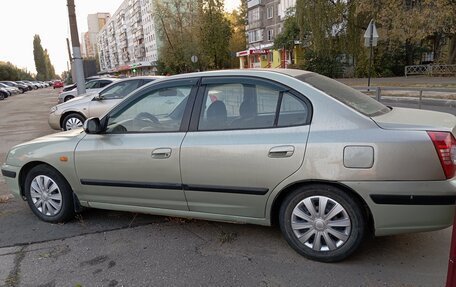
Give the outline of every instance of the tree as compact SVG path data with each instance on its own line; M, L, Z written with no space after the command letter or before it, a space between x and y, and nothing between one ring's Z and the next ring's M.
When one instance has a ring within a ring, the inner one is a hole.
M247 0L241 0L241 3L238 9L234 10L230 13L226 14L225 18L226 17L230 23L231 27L232 33L229 44L229 48L231 56L230 64L231 68L239 67L239 61L236 57L236 52L246 49L247 45L246 31L247 7Z
M165 74L169 74L189 72L193 71L197 69L202 69L203 66L199 41L196 36L198 32L197 25L197 10L193 1L185 0L169 0L165 2L156 0L154 2L154 15L159 34L163 40L161 47L159 49L159 56L158 67L159 73ZM196 55L201 60L196 64L192 64L191 59L192 55Z
M199 37L202 49L209 68L218 69L224 68L227 64L230 55L229 48L229 44L232 32L229 21L225 18L224 7L224 0L199 0L198 10L199 12Z
M35 65L37 73L36 80L50 80L55 78L55 69L51 63L49 55L47 51L48 50L44 50L41 44L41 40L39 35L35 35L33 41L33 50Z
M283 26L282 33L278 34L274 41L274 49L280 49L284 48L288 50L294 48L295 42L301 40L301 31L298 25L297 19L295 13L295 9L291 9L286 13L286 17Z
M21 80L32 80L35 78L27 71L19 68L9 62L0 62L0 80L8 80L12 81Z
M36 75L37 80L44 80L47 78L47 74L46 61L44 52L39 35L35 35L33 41L33 50L35 65L37 73L37 77Z
M419 60L421 56L421 52L426 50L434 52L435 60L439 62L456 63L456 3L452 0L417 0L413 1L403 0L380 0L372 2L371 0L358 0L357 13L360 15L370 15L375 18L379 28L380 35L387 39L388 44L397 42L401 43L405 46L406 60L407 65L415 64L415 60ZM446 39L449 43L447 53L442 50Z
M55 72L55 70L51 62L47 49L44 50L44 55L46 67L46 80L50 80L55 78L56 77Z

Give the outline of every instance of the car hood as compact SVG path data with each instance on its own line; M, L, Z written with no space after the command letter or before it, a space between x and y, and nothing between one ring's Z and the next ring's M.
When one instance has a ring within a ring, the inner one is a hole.
M404 108L393 108L391 112L371 118L377 123L377 125L384 129L407 130L444 131L451 132L456 136L456 116L447 113L423 110Z
M37 161L50 162L55 161L59 154L71 155L73 152L78 142L86 135L82 128L64 132L56 133L42 137L14 146L9 152L7 156L6 163L13 166L22 166L28 162L33 161Z
M85 134L82 128L71 130L69 131L61 132L40 137L24 143L20 144L14 147L19 147L33 144L37 144L42 143L46 144L54 142L58 142L72 140L76 137L80 136L81 134Z
M72 105L77 103L77 104L89 102L94 98L95 92L88 92L88 93L78 96L66 102L59 105L59 107L61 106L63 107L67 105Z

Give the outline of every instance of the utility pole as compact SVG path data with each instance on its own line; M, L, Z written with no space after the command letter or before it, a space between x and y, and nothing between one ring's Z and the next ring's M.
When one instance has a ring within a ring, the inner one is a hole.
M85 84L85 80L83 68L83 63L81 55L77 24L74 0L67 0L68 12L69 16L71 39L73 51L73 61L74 65L73 66L75 73L76 79L72 79L77 83L77 89L78 95L86 93Z
M74 63L73 58L71 53L70 42L68 38L66 38L68 54L69 55L69 59L70 67L72 68L68 68L68 70L71 74L71 78L73 83L76 82L76 75L74 67Z

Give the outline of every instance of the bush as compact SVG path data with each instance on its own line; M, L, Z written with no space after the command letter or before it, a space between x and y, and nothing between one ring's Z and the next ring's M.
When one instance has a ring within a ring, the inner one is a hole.
M341 62L337 58L337 56L331 54L325 55L319 55L312 51L306 51L304 58L304 64L302 65L303 69L314 72L333 78L340 77L343 73L343 66Z

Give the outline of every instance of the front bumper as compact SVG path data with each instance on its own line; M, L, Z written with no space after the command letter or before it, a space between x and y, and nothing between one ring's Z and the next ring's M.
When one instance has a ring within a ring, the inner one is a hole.
M429 231L443 229L452 225L455 212L456 188L456 179L444 181L387 181L365 182L342 182L347 186L357 192L364 200L367 204L372 214L374 223L375 235L380 236L414 232Z
M54 112L49 114L48 123L51 128L55 130L61 130L60 121L61 115Z
M21 197L19 182L19 176L20 168L18 167L13 166L5 164L3 164L1 168L1 172L5 180L7 185L14 196L18 198L22 198Z

